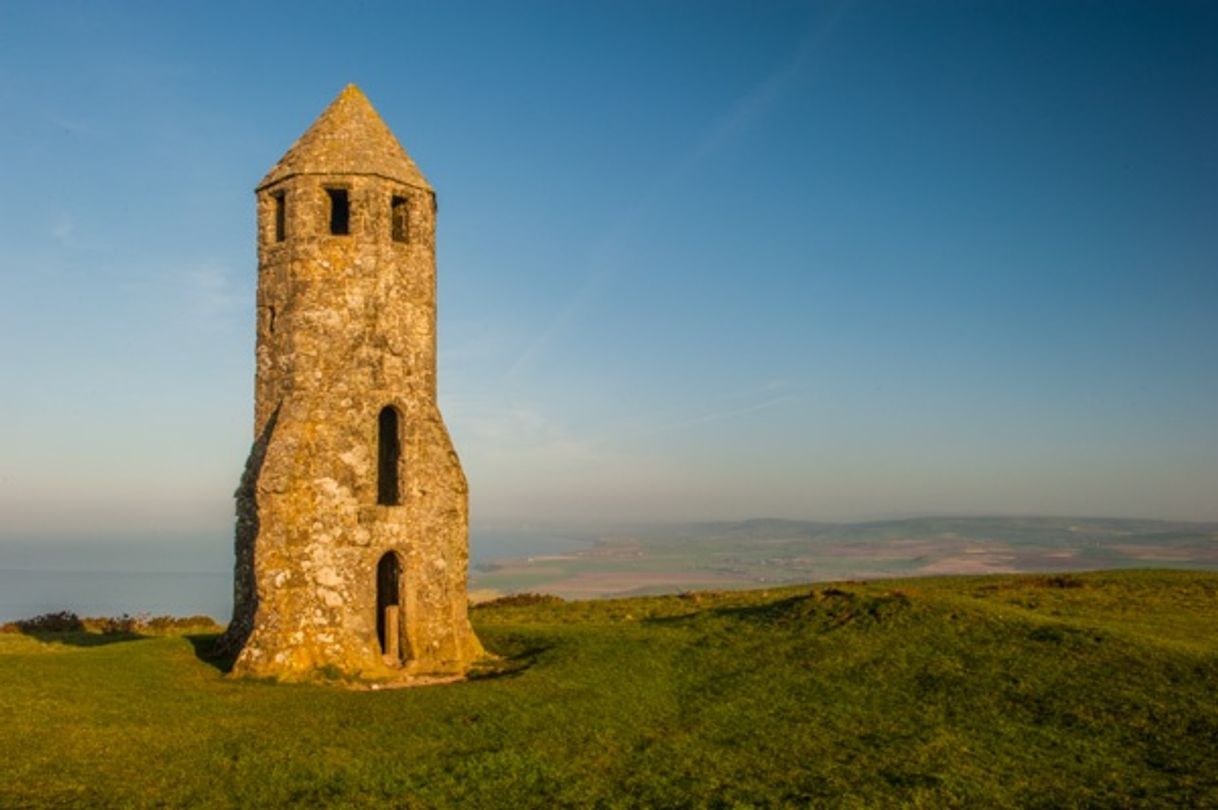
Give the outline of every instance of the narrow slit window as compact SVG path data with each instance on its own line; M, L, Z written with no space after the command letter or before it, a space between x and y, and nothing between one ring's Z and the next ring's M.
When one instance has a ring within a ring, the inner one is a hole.
M280 242L284 241L286 237L286 197L285 193L281 191L273 195L275 207L275 241Z
M391 233L393 241L405 243L409 241L409 203L408 198L400 196L393 196L391 200Z
M330 233L334 235L348 235L350 231L349 227L350 209L348 193L347 189L328 188L327 192L330 204Z
M390 405L381 410L378 422L378 505L399 505L401 501L399 481L399 472L401 449L399 419L398 410Z

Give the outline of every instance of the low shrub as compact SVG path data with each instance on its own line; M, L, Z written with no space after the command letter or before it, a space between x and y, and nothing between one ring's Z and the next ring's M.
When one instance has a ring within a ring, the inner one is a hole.
M475 609L491 607L524 607L542 605L555 605L562 604L565 600L555 595L526 592L527 593L512 594L475 605Z
M196 615L187 617L132 615L124 613L116 617L81 617L70 611L60 611L9 622L0 627L0 632L9 633L40 634L87 632L108 635L171 634L188 630L220 631L222 627L210 616Z
M203 628L218 630L222 628L212 617L203 615L195 615L183 617L162 615L143 618L141 625L141 629L148 632L161 633Z
M117 617L104 617L96 619L90 619L85 622L86 628L105 635L132 635L138 632L140 621L137 617L133 617L125 613Z
M1031 578L1031 584L1036 587L1066 589L1083 588L1086 584L1082 578L1068 574L1060 574Z
M23 633L27 634L44 633L56 633L79 632L85 630L85 626L81 618L71 611L61 611L43 614L31 618L18 620L4 624L0 630L7 633Z

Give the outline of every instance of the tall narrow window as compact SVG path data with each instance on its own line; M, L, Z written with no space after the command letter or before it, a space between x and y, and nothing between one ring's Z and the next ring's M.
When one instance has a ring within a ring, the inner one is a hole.
M398 410L392 406L387 406L380 411L378 429L378 505L399 505L401 501L399 481L399 469L401 450Z
M391 200L391 233L393 241L400 242L409 242L409 205L408 198L394 195Z
M329 197L330 207L330 233L334 235L349 235L349 219L350 209L347 189L329 188L326 190Z
M273 195L275 206L275 241L280 242L284 241L286 237L286 199L285 192L281 191Z

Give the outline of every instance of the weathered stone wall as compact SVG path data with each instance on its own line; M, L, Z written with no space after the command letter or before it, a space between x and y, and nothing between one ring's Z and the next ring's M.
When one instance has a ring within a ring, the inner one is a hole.
M234 620L226 642L239 650L235 673L294 679L331 666L348 675L387 677L463 672L482 651L466 617L468 507L466 481L436 403L435 197L404 169L390 176L358 172L365 100L359 95L347 126L331 126L324 146L346 152L316 163L353 169L341 172L311 172L309 155L293 148L293 174L275 170L258 190L259 246L255 444L238 494L237 567ZM377 563L392 551L400 562L401 645L405 660L400 667L385 662L377 635ZM386 405L399 411L401 505L378 505L378 416ZM351 205L348 235L331 235L328 188L346 188ZM409 241L393 240L389 205L394 196L409 200ZM277 240L276 195L284 195L286 234ZM313 128L330 124L350 87ZM374 136L377 156L388 149Z

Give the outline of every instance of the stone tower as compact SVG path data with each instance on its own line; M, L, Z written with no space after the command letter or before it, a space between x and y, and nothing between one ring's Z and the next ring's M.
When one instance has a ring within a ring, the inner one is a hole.
M349 84L257 186L258 251L255 440L237 496L234 616L220 646L237 655L233 673L296 680L323 674L385 679L462 674L483 651L467 620L467 483L436 403L435 193L358 87Z

